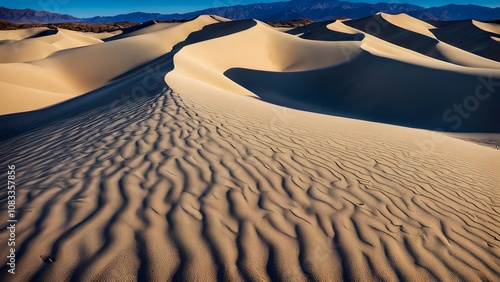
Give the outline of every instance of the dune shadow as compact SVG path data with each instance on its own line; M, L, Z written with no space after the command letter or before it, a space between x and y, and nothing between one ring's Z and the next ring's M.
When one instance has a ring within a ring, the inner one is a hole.
M122 33L103 39L103 42L108 42L125 38L129 37L129 34L154 25L158 23L154 20L150 20L141 24L121 29Z
M387 21L381 15L375 15L365 18L345 21L344 24L362 31L391 43L439 60L446 61L446 58L442 56L435 46L440 42L435 39L397 26Z
M179 50L188 45L195 44L204 41L226 36L247 30L257 25L257 21L250 19L248 20L242 20L225 22L221 22L214 24L208 25L204 27L199 31L191 33L186 40L181 42L174 46L173 50Z
M58 33L58 29L49 29L36 34L26 38L27 39L39 38L42 37L47 36L54 35Z
M439 129L445 131L478 132L500 133L500 124L493 122L500 118L500 96L492 95L485 101L480 101L476 110L467 114L467 118L460 118L461 124L456 128L458 115L455 111L455 105L462 104L469 97L475 97L475 90L482 82L477 76L417 66L389 59L377 57L365 52L350 62L322 69L299 72L274 72L237 68L228 69L224 74L230 79L256 94L264 101L292 108L339 116L426 129Z
M316 22L287 31L286 33L294 35L299 35L300 38L311 40L326 41L360 41L365 38L364 34L360 33L353 34L345 33L340 32L328 29L328 25L336 21L323 21L321 22Z
M439 23L439 28L429 30L438 38L438 39L449 44L480 56L500 62L500 42L494 40L490 37L494 36L498 37L500 35L485 31L475 26L471 20L467 20L465 21L461 21L445 22Z
M133 26L126 28L121 29L122 31L122 33L116 35L108 38L103 39L103 42L107 42L116 40L121 39L127 37L124 35L127 35L131 33L156 24L156 22L152 20L151 20L135 26Z

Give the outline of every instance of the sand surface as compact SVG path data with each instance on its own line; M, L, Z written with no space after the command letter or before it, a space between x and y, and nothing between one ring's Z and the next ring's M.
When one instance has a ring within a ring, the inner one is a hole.
M7 247L0 246L0 281L129 281L142 280L225 281L498 281L500 267L500 150L474 143L478 140L498 140L499 97L495 91L462 121L460 129L465 132L487 132L491 135L451 135L400 126L405 123L416 127L449 129L451 124L443 122L442 113L473 94L483 77L494 84L500 79L500 63L439 40L434 27L407 16L378 14L372 17L406 40L383 33L375 34L356 27L371 19L323 23L285 33L254 20L232 22L222 18L205 16L177 25L150 25L131 33L97 37L61 30L55 34L26 39L44 30L0 33L0 40L28 41L16 62L0 63L0 135L1 167L16 164L16 276L7 273ZM6 211L0 214L0 243L8 239ZM7 210L7 189L0 189L0 209ZM497 26L476 24L479 33L496 30ZM25 62L27 54L41 58ZM7 171L0 170L1 179L7 179Z
M39 102L36 107L27 108L22 102L14 103L1 103L0 108L0 114L7 114L42 108L55 103L50 98L45 102L39 97L40 90L50 92L49 97L64 94L74 97L107 85L114 79L167 53L178 43L184 40L191 32L198 30L205 26L219 21L209 16L203 16L185 24L161 28L148 33L140 33L136 36L126 37L120 40L115 40L107 42L78 33L70 31L61 31L41 37L34 38L50 42L42 46L30 46L15 48L14 42L4 47L11 50L20 58L37 56L41 59L25 62L21 62L0 64L0 82L7 83L16 92L4 92L0 93L2 97L15 93L19 93L25 97L32 97ZM89 41L83 41L77 48L69 43L61 44L61 50L53 53L48 49L53 49L58 40L51 38L65 32L74 42L77 38L85 37ZM101 42L83 48L89 42ZM46 53L52 54L45 58ZM27 31L18 31L23 34ZM63 101L68 98L59 100Z

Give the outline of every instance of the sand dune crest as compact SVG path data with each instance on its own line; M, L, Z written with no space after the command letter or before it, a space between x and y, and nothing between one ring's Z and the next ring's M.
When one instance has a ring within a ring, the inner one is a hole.
M8 40L26 41L44 57L30 62L0 63L1 110L0 121L0 166L16 165L16 280L69 281L185 280L190 281L497 281L500 274L500 150L475 144L483 135L444 135L437 132L394 125L447 129L454 125L443 118L443 112L461 102L464 108L479 85L491 89L500 78L500 63L443 43L439 29L450 27L426 24L405 15L378 15L366 19L316 23L312 26L282 32L256 20L233 21L208 15L179 25L148 24L128 33L103 35L101 39L62 30L52 34L37 30L1 34ZM500 133L498 119L500 96L490 93L490 97L476 96L479 105L460 125L458 130ZM468 29L467 37L491 34L469 23L454 22L452 30ZM391 32L371 33L362 26L373 19L387 24ZM7 271L7 247L0 248L0 280L13 279ZM8 212L0 213L0 242L6 242L10 235L7 226ZM0 189L0 208L6 211L8 189ZM7 170L0 170L0 178L7 179ZM48 47L62 48L52 54Z

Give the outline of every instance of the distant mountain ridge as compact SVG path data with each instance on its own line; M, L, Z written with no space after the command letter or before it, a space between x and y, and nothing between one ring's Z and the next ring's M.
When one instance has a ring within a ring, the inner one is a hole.
M491 8L475 5L460 5L452 4L439 7L433 7L425 9L418 11L413 11L408 14L420 19L427 20L463 20L467 19L484 20L488 20L488 21L500 19L500 8Z
M0 19L16 23L43 23L66 22L100 23L129 21L134 22L145 22L151 20L157 20L190 19L203 14L213 14L235 20L253 18L264 21L281 21L308 18L314 20L327 20L334 19L340 16L351 18L361 18L380 12L395 14L400 13L405 13L423 20L462 20L466 19L485 20L500 20L500 8L492 8L474 5L449 5L438 7L426 8L410 4L388 3L380 3L374 4L340 1L312 0L291 0L293 1L240 5L206 9L188 13L178 14L166 14L137 12L112 16L99 16L88 18L78 18L73 16L28 9L19 10L0 7Z
M54 13L43 11L38 11L31 9L11 9L3 7L0 7L0 19L11 22L18 23L50 23L57 22L82 21L82 19L70 15Z

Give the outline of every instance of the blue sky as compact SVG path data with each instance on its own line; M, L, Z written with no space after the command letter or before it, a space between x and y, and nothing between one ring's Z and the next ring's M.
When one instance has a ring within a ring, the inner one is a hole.
M170 13L182 13L207 8L243 4L270 2L277 2L277 0L174 0L83 0L0 0L0 6L11 8L29 8L37 10L42 10L64 14L68 14L79 17L89 17L99 15L113 15L138 11L147 12ZM353 2L364 2L375 3L379 2L400 3L408 3L426 7L450 4L473 4L494 7L500 6L500 0L452 0L370 0L350 0Z
M426 7L441 6L449 4L471 4L484 6L491 7L500 7L500 0L479 0L475 1L467 0L413 0L357 0L344 0L347 1L354 2L377 3L381 2L392 3L406 3Z

